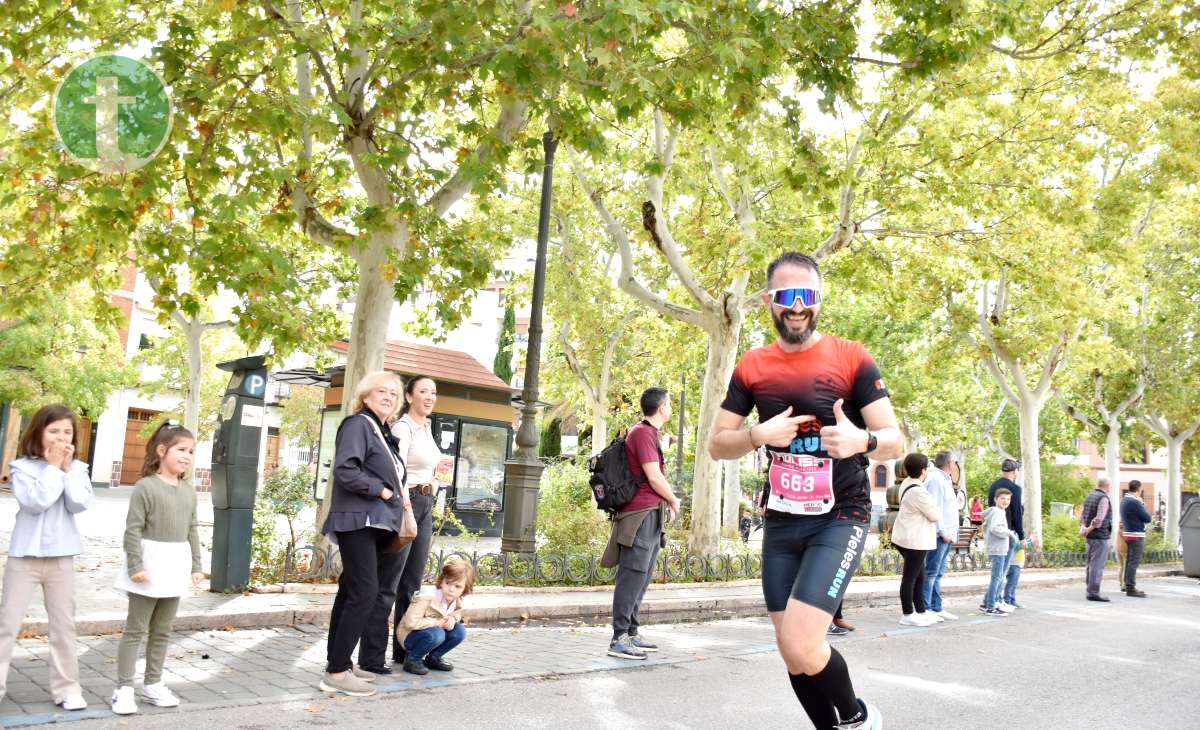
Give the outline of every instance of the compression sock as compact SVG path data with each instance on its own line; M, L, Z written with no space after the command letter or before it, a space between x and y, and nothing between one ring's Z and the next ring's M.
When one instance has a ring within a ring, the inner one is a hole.
M831 656L825 668L811 677L812 683L826 699L837 711L837 722L849 724L863 719L864 714L855 693L846 663L840 653L831 647Z
M816 686L811 676L803 674L789 674L789 679L795 694L815 728L825 729L833 727L838 720L830 701Z

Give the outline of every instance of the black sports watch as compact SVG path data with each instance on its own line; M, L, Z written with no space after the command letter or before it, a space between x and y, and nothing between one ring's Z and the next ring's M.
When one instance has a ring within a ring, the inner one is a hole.
M868 438L867 447L864 454L869 454L877 448L877 439L876 435L868 431Z

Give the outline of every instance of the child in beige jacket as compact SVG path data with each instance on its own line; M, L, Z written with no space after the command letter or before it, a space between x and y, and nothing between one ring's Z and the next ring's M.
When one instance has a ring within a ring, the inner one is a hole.
M397 629L396 641L404 646L407 654L403 667L406 672L423 676L431 669L439 671L451 671L454 666L443 657L466 639L466 630L462 622L462 597L469 594L473 588L474 572L470 564L460 560L445 563L432 593L423 593L414 598Z

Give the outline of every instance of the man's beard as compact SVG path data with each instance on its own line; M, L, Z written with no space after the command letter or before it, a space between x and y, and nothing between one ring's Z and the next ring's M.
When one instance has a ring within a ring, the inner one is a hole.
M784 318L788 312L778 314L772 313L772 320L781 339L786 343L792 345L804 345L816 330L818 315L816 311L810 311L808 325L803 330L797 331L790 328Z

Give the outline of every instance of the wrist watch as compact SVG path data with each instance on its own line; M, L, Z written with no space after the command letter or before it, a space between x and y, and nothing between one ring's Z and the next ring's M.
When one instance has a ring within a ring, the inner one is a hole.
M876 435L868 431L867 447L864 453L869 453L873 451L877 448L877 439Z

